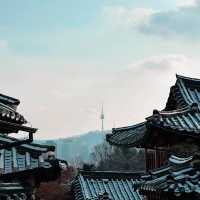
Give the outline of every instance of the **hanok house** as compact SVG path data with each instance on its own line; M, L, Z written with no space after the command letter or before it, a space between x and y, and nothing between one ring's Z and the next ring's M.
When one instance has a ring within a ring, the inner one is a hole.
M188 156L199 150L200 138L200 79L195 79L181 76L177 75L176 77L177 79L175 84L171 87L169 96L165 107L163 111L154 110L152 116L146 118L144 122L131 126L119 128L113 128L112 133L107 135L107 140L110 144L119 146L124 147L137 147L145 149L146 163L146 170L148 171L153 169L158 168L167 163L168 157L169 154L174 153L178 154L182 156Z
M131 126L113 129L111 134L106 135L106 139L111 145L115 145L121 147L136 147L145 149L146 165L146 171L148 172L157 169L162 166L166 166L168 162L169 155L173 153L177 155L188 157L199 151L200 133L200 80L185 77L177 75L177 79L175 85L171 87L170 93L165 107L162 111L154 110L152 116L146 118L144 122ZM146 182L147 184L141 187L140 190L142 196L139 195L138 190L134 190L135 183L144 183L144 176L135 177L129 174L118 172L80 172L76 178L73 184L72 190L76 200L109 199L115 200L122 199L127 200L142 199L144 194L146 200L147 199L151 200L168 198L180 196L176 193L177 187L181 184L175 180L181 178L177 176L182 173L187 177L191 176L190 181L186 183L192 188L192 184L195 179L196 175L192 173L187 174L188 168L184 164L188 162L188 158L177 158L177 160L182 160L182 165L177 165L178 174L176 170L172 172L179 178L173 176L175 183L173 186L175 188L174 192L169 194L170 190L164 191L166 195L162 196L158 190L142 192L144 188L148 188L151 184L151 182ZM156 172L152 172L151 175L152 183L159 172L161 179L171 176L162 175L162 169L160 169ZM189 190L186 190L182 198L198 196L198 192L192 193L194 188L189 191L190 195L186 194ZM166 167L163 169L170 169L169 171L175 169ZM172 187L170 184L168 188ZM197 174L199 173L197 169Z
M29 200L34 199L34 195L35 189L39 186L41 182L44 182L57 179L60 173L59 161L54 157L53 152L55 151L55 147L51 146L46 146L32 143L33 141L33 134L38 130L36 129L25 125L27 122L23 116L17 112L17 108L20 103L20 101L14 98L4 95L0 94L0 199L18 199ZM28 138L22 140L9 136L9 134L14 133L22 133L28 135Z
M166 166L151 172L147 175L143 177L143 181L136 183L135 181L135 188L140 188L140 193L149 197L149 199L155 199L158 193L161 198L159 199L166 200L180 200L184 199L191 200L195 199L196 200L200 199L200 157L197 153L193 156L183 158L172 155L169 159L169 162Z
M72 184L72 189L74 197L74 200L141 200L143 199L139 192L134 190L135 179L139 178L139 174L135 173L116 172L96 171L80 171L78 175L76 177Z

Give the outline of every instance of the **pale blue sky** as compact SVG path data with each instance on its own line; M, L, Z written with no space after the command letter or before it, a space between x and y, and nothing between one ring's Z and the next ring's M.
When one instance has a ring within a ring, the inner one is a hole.
M160 2L155 2L155 0L142 1L126 0L128 1L116 0L78 0L74 1L64 0L55 1L51 0L33 0L35 1L27 0L9 0L7 1L0 1L0 37L8 42L10 46L9 47L18 54L25 55L29 54L34 56L49 55L47 54L65 55L65 52L71 54L82 54L82 50L81 48L84 43L90 43L91 41L99 45L98 37L103 37L100 32L106 32L105 27L102 27L102 12L104 8L109 6L142 7L165 10L171 8L175 5L173 1ZM107 38L110 42L111 37L108 32ZM107 39L104 35L103 39Z
M32 124L40 129L37 135L38 138L58 137L65 137L91 130L98 129L100 125L99 119L100 105L104 102L106 115L105 122L106 128L110 129L113 125L122 126L138 122L151 113L153 108L163 109L168 93L170 85L174 82L176 72L199 77L198 71L200 46L200 0L169 0L165 1L151 0L63 0L9 0L5 1L0 0L0 65L1 73L0 86L1 92L22 99L21 110Z

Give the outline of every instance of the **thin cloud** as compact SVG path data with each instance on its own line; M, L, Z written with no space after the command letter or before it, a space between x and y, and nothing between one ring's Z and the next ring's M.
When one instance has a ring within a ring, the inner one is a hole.
M198 0L177 0L176 2L178 7L192 7L196 6L198 2L196 1Z
M136 69L139 73L139 71L146 72L144 71L151 72L161 72L176 72L180 71L184 72L191 64L191 59L183 55L175 54L169 54L171 55L167 55L153 56L136 62L131 65L130 64L130 68Z
M0 48L7 48L8 46L8 42L5 40L0 40Z
M187 6L178 8L177 10L165 12L157 12L155 13L151 16L148 24L143 24L143 25L139 27L139 32L140 31L146 34L156 34L161 36L162 37L167 37L165 36L174 37L186 37L189 39L200 39L199 37L200 31L200 2L198 1L199 2L194 5L196 6Z
M144 8L132 8L134 9L124 7L122 6L117 6L111 7L105 7L103 10L103 17L108 21L110 25L117 27L117 26L132 27L137 27L144 24L148 23L148 21L150 17L153 13L153 11L152 9Z
M153 10L148 8L129 8L121 6L122 7L110 7L103 10L104 16L107 16L108 21L109 21L116 25L116 26L136 30L144 34L151 35L158 35L162 37L169 37L176 38L176 36L180 38L182 37L186 37L190 39L199 39L200 29L200 0L184 0L182 1L177 1L177 6L174 10L164 11Z

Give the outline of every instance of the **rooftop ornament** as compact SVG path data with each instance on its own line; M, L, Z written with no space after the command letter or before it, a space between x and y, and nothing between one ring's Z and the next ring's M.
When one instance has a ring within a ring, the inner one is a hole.
M110 198L109 199L109 194L106 192L102 192L104 193L99 193L98 198L98 200L109 200Z

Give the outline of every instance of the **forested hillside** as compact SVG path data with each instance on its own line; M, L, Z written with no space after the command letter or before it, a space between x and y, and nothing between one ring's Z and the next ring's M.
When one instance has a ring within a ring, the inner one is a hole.
M54 140L43 140L35 141L44 144L56 145L56 150L57 156L58 158L66 160L70 163L74 164L78 164L80 162L85 161L83 162L88 162L90 158L90 155L96 145L102 143L105 137L105 133L104 135L101 131L92 131L81 135L67 138L63 138Z

